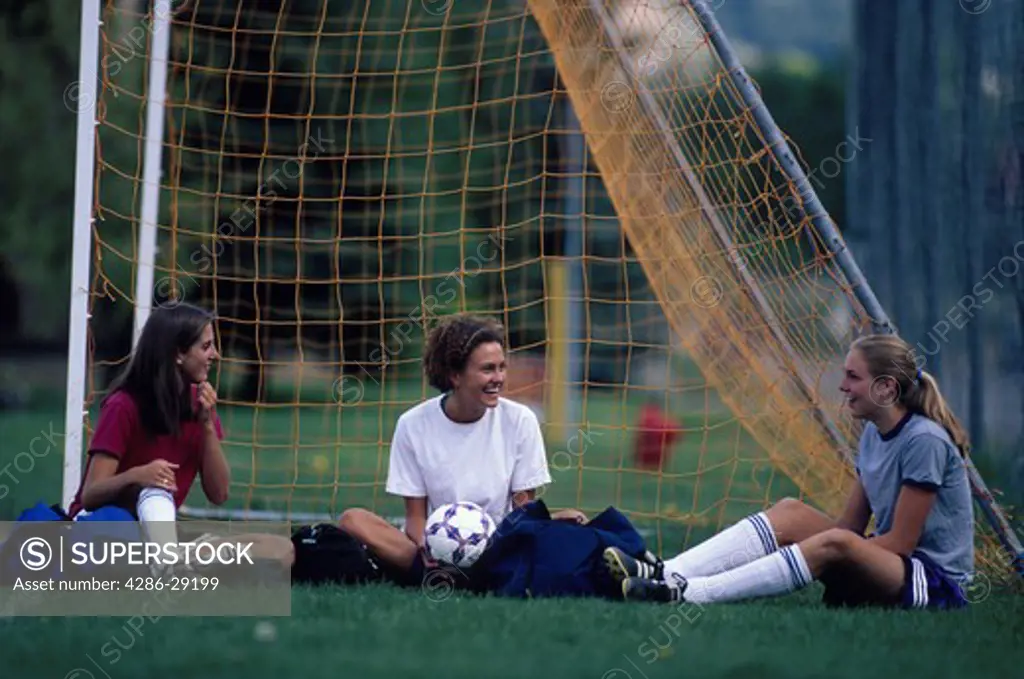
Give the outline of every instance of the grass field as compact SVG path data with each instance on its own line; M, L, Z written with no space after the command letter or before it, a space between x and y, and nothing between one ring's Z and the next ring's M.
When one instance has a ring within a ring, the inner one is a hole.
M294 589L291 617L263 620L248 618L13 618L0 621L5 677L108 678L155 676L219 677L356 676L365 678L431 673L452 677L501 676L549 676L603 679L653 679L657 677L974 677L1019 677L1024 655L1024 598L994 591L967 611L949 614L867 611L834 613L820 606L818 586L790 598L701 609L635 605L593 600L503 600L378 586L342 589ZM774 473L726 414L685 419L688 434L674 452L668 475L646 475L631 470L627 425L640 405L613 393L591 393L585 415L593 433L583 447L586 470L559 465L547 500L554 506L578 505L592 511L612 504L637 513L637 524L650 529L651 548L670 552L769 499L796 491ZM234 500L263 508L292 506L307 511L337 512L356 503L389 511L380 483L393 416L419 398L420 391L407 389L384 395L393 405L378 410L368 391L361 407L247 410L225 407L222 412L235 479ZM9 493L0 500L0 520L9 520L35 500L56 501L60 489L62 450L54 449L8 472ZM63 412L56 408L4 416L0 423L1 462L9 464L37 435L63 431ZM655 506L675 508L675 514L657 521L644 518ZM549 454L580 448L549 440ZM251 496L243 491L251 479L261 486ZM311 461L325 456L328 466Z
M494 676L605 679L654 679L659 677L796 678L859 679L863 677L994 678L1021 676L1023 599L994 596L961 613L945 614L870 611L834 613L816 603L817 589L785 599L688 610L591 600L504 600L455 596L435 601L418 591L376 587L294 591L291 617L262 621L249 618L76 619L0 619L4 640L4 676L13 678L124 679L139 677L244 677L248 679L339 677L443 676L451 679Z

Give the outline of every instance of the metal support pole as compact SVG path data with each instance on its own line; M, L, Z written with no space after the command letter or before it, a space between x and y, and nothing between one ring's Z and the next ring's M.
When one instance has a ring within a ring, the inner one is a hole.
M735 52L705 0L688 0L744 102L750 109L759 128L784 172L796 186L806 213L836 259L838 264L853 286L853 292L871 318L875 332L896 334L896 329L889 319L841 236L810 184L809 179L804 172Z

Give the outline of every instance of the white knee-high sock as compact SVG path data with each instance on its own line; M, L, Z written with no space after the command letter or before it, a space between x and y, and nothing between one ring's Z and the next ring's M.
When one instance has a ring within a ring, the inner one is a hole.
M176 520L176 508L173 497L168 490L150 487L140 490L137 502L137 514L148 541L162 544L177 543Z
M759 512L740 521L714 536L669 560L664 562L664 579L671 584L673 573L687 579L718 574L742 566L776 551L778 547L775 534L765 512Z
M724 602L785 594L808 586L814 579L798 545L790 545L746 565L712 576L692 578L682 594L683 600L699 604Z

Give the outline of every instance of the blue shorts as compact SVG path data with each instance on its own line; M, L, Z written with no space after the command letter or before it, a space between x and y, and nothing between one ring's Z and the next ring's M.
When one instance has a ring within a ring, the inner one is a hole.
M829 607L887 606L895 608L945 610L962 608L968 605L962 586L927 557L921 554L915 554L910 557L900 555L904 565L904 583L899 596L889 599L870 595L860 587L841 577L827 575L821 579L826 588L822 601Z
M905 570L904 584L901 596L902 608L946 610L966 607L968 603L961 584L948 575L929 558L921 554L916 554L910 557L902 556Z

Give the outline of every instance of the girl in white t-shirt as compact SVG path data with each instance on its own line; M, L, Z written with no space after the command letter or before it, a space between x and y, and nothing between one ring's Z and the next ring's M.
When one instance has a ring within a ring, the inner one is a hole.
M405 531L367 510L358 508L349 509L341 516L340 527L367 546L372 553L390 567L406 573L420 566L426 518L438 506L455 501L471 501L483 507L498 525L511 510L534 499L537 489L550 482L544 442L537 417L528 407L500 396L506 377L503 327L494 320L468 315L449 316L430 332L422 361L429 384L442 393L407 410L399 417L392 441L386 492L405 498ZM553 513L553 518L585 522L586 517L575 509Z

